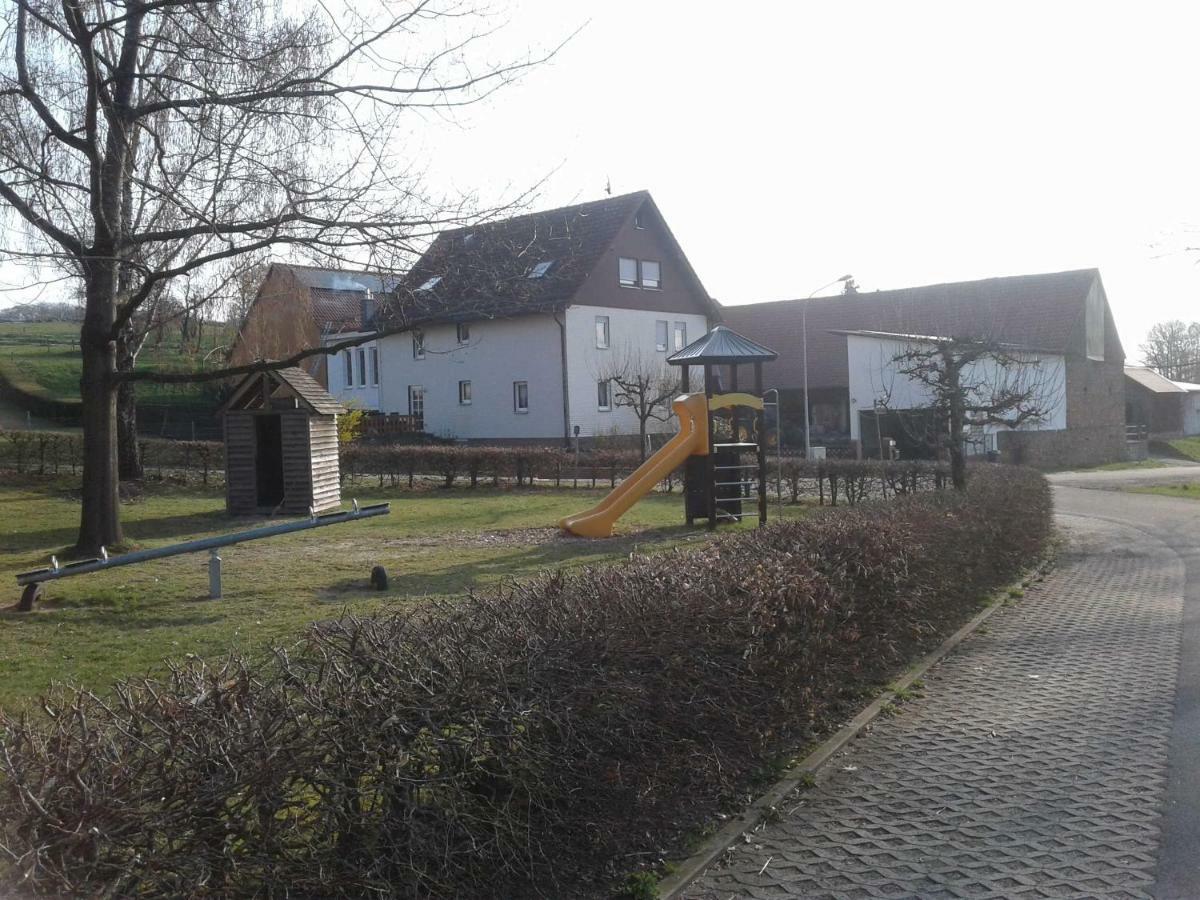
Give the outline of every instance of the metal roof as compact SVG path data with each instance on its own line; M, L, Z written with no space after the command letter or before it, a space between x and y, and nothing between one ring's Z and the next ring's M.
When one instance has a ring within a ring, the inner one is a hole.
M771 361L777 359L777 353L724 326L717 326L705 335L670 356L666 362L672 365L715 364L736 364Z
M1166 394L1173 393L1187 393L1187 389L1180 386L1151 369L1144 367L1125 367L1125 375L1136 383L1154 393Z

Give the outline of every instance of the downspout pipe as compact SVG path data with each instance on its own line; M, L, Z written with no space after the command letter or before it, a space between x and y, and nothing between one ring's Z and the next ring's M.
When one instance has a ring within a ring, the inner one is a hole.
M564 448L570 449L572 445L571 422L569 400L568 356L567 349L567 335L565 319L565 310L561 308L556 308L552 316L560 331L560 348L561 368Z

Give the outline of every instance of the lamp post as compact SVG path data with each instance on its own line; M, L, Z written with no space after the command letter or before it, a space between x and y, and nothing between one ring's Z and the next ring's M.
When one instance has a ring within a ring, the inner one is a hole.
M851 281L854 276L846 274L814 290L805 300L802 309L802 346L803 368L803 390L805 441L805 460L811 460L810 415L807 333L807 308L811 300L819 293L827 288L839 283L845 283Z

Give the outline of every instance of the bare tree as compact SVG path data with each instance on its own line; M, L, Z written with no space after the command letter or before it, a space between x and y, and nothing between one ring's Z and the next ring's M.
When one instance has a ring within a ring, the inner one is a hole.
M1145 364L1169 379L1194 382L1200 380L1200 322L1186 323L1178 319L1155 324L1147 335L1147 340L1140 347Z
M965 337L915 339L891 359L894 375L912 381L927 396L927 403L905 410L911 420L927 423L929 443L949 457L953 484L959 491L966 488L965 429L969 426L999 425L1013 429L1047 419L1053 412L1057 401L1055 390L1060 374L1049 370L1048 364L1035 354L988 339ZM891 389L887 390L882 408L891 409Z
M0 214L22 227L0 255L25 262L37 271L66 270L78 281L85 302L81 337L84 465L79 550L90 552L122 541L118 500L118 390L123 382L207 380L291 364L311 354L338 352L346 343L306 349L290 359L195 373L157 372L129 365L139 317L168 293L183 303L217 289L228 267L247 257L295 249L334 264L344 260L391 270L436 229L475 220L468 203L435 199L423 186L413 160L403 158L401 125L409 111L450 108L478 100L535 63L529 59L477 68L470 51L488 36L487 23L455 0L378 0L371 5L218 0L8 0L0 22ZM393 331L408 327L402 312L393 317Z
M633 348L628 347L598 373L598 380L611 382L612 388L612 401L615 406L629 408L639 421L639 444L641 459L645 460L649 425L651 421L666 422L672 417L672 402L680 391L679 371L668 366L659 357L649 357Z

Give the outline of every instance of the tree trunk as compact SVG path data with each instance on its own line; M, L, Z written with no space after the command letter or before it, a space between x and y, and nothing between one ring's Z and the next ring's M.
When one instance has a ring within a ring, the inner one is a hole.
M111 547L121 543L123 539L119 515L119 489L117 441L117 389L112 377L115 372L116 353L114 344L106 339L107 331L85 323L81 345L83 372L80 382L82 405L83 448L82 502L80 527L76 547L79 553L98 555L101 547Z
M963 426L965 418L965 399L961 385L961 362L953 358L952 354L944 354L944 362L949 393L949 453L952 485L955 489L961 491L966 489L967 479L966 466L963 451Z
M639 447L640 461L645 463L647 456L646 448L647 440L647 432L648 428L646 419L639 420Z
M144 472L140 446L138 442L136 396L132 383L122 382L117 389L117 406L118 452L119 457L118 470L120 481L141 480L144 476Z
M118 472L121 481L141 480L144 473L137 429L136 391L132 382L121 382L117 388ZM116 348L116 369L121 372L133 371L135 359L130 343L134 337L127 328Z

